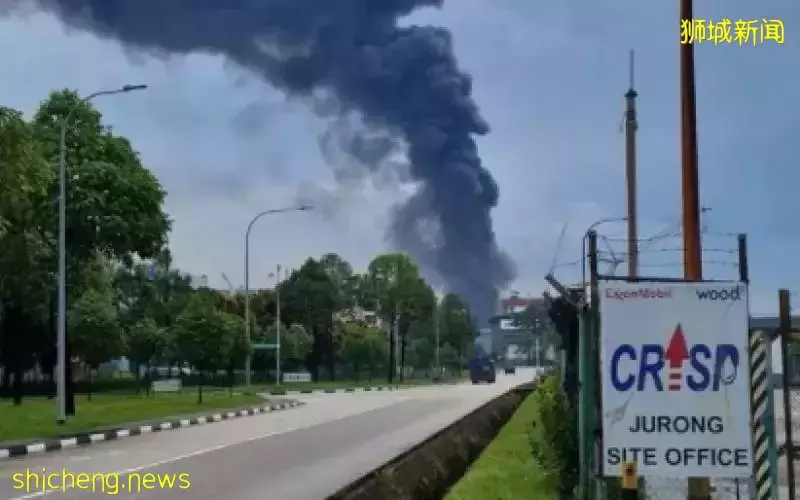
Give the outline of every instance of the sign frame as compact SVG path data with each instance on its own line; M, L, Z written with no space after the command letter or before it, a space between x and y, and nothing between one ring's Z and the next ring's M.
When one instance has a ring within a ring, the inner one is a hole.
M601 469L604 476L620 476L622 462L635 459L640 477L752 477L753 451L751 435L748 284L742 281L722 281L706 282L642 280L630 282L609 279L598 282L600 329L600 364L602 387L602 414L603 441Z

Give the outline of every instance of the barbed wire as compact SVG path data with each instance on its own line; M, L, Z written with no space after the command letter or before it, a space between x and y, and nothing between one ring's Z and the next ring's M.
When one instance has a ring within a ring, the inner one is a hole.
M652 262L653 258L657 261L660 255L672 255L684 253L682 224L680 220L649 236L637 238L637 253L640 260L638 266L642 268L659 268L663 269L676 268L682 268L685 264L681 261L671 262ZM602 264L610 264L608 274L614 275L619 265L626 263L631 255L627 250L627 245L629 241L624 232L614 232L609 234L597 234L598 241L603 243L604 249L597 249L598 262ZM563 244L564 228L563 228L557 244L556 258L553 259L549 272L559 269L572 268L583 265L586 261L588 254L579 259L571 260L567 262L558 262L557 256ZM731 246L726 248L727 244L714 244L701 249L701 255L738 255L738 245L733 242ZM738 239L738 233L709 230L707 225L703 224L701 228L701 235L707 240L717 241L723 243L715 238ZM736 268L740 265L737 257L730 260L712 259L702 259L702 265L717 266ZM676 245L676 240L680 240L680 244Z
M678 262L656 263L640 263L638 267L645 268L673 268L671 267L679 268L683 268L683 262L679 261ZM707 265L716 265L723 266L738 267L738 263L736 262L716 260L702 260L702 264Z
M681 253L685 251L685 248L658 248L656 249L639 249L638 254L669 253ZM738 254L737 250L721 248L702 248L701 252L706 253ZM619 251L621 252L615 252L616 255L621 256L625 256L629 255L629 252Z
M682 230L666 230L647 237L636 238L639 243L648 243L676 238L682 238L683 234ZM700 231L702 236L722 237L731 238L738 238L739 234L735 233L711 231L707 230ZM630 240L623 235L619 236L614 235L602 235L598 234L598 238L603 238L616 243L626 243Z

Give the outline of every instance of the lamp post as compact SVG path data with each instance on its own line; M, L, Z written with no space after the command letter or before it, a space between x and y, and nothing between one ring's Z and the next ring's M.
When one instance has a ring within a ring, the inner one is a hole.
M66 354L67 349L66 328L66 133L71 118L79 106L89 102L93 99L100 96L119 94L146 89L148 85L126 85L116 89L98 91L87 96L72 105L67 114L61 121L60 128L59 161L58 243L57 325L57 392L58 410L57 421L63 424L66 420L66 363L68 362Z
M434 305L434 319L435 339L436 344L435 351L435 358L436 376L438 377L442 375L440 360L440 340L441 302L440 293L435 293L434 296L435 300Z
M276 301L276 316L275 320L276 334L276 344L275 348L276 356L276 386L280 386L281 382L281 351L280 353L281 345L281 321L280 317L281 311L280 298L281 266L279 263L276 268L276 285L275 289Z
M245 339L248 347L248 351L245 362L245 386L251 385L251 369L252 355L251 351L250 302L249 279L249 239L252 228L257 221L264 216L282 213L306 211L314 209L308 205L302 205L300 206L266 210L259 213L252 218L249 223L245 235L245 268L244 272L245 292Z

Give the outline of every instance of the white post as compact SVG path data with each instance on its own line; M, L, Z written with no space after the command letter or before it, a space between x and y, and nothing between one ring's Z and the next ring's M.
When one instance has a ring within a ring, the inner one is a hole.
M281 331L280 308L280 291L279 291L281 267L279 263L277 266L276 279L276 286L275 290L276 294L276 318L275 322L276 328L276 345L275 349L276 355L276 385L281 385L281 367L280 363L281 355L280 349L281 343Z
M535 339L535 348L534 346L535 352L535 364L537 368L540 367L540 347L538 335Z

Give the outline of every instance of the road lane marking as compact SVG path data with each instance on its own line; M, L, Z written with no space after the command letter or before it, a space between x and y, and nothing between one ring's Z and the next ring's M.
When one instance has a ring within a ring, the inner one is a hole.
M245 439L234 443L228 443L211 447L153 462L115 472L105 473L106 476L115 475L122 477L145 470L177 462L186 459L202 455L234 446L287 433L297 431L305 427L298 427L278 431L274 431ZM56 493L62 493L74 489L71 487L41 491L10 498L7 500L26 500L45 496Z
M104 473L107 476L112 475L116 475L122 478L128 475L161 466L228 448L238 445L272 437L339 421L361 414L389 407L397 403L393 402L387 405L376 408L370 408L350 414L310 425L294 427L276 431L272 431L231 443L227 443L168 458L119 471ZM63 493L75 488L69 487L36 492L6 499L9 500L27 500L50 495L56 493Z

